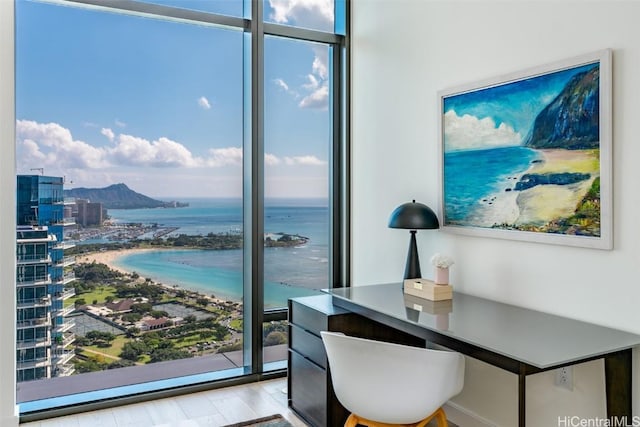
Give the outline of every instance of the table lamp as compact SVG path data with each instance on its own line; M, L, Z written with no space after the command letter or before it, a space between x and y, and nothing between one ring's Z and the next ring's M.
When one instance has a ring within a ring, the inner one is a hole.
M417 247L416 238L416 233L418 229L439 229L439 222L437 216L429 207L421 203L416 203L414 199L412 202L405 203L397 207L392 213L389 222L389 228L409 229L411 234L410 243L404 276L405 279L421 278L421 274Z

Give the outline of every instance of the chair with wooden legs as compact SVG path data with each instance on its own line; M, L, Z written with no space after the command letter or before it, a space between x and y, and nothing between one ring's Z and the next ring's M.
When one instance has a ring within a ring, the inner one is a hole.
M340 333L322 331L321 334L327 354L333 387L338 400L351 414L345 423L345 427L354 427L358 425L373 427L409 426L416 427L426 426L431 420L436 420L439 427L449 426L442 405L462 390L464 379L464 357L458 352L425 349L347 336Z

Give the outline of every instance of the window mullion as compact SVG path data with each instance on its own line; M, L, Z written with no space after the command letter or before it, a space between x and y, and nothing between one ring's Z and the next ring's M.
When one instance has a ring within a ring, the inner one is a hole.
M251 2L252 11L251 16L251 110L251 158L250 165L245 165L250 167L250 190L245 193L245 203L249 197L251 223L250 228L250 256L244 260L250 264L250 273L245 267L245 303L244 308L245 344L244 349L246 360L251 360L251 371L255 373L263 370L263 349L262 325L264 317L264 179L264 42L263 5L261 1Z

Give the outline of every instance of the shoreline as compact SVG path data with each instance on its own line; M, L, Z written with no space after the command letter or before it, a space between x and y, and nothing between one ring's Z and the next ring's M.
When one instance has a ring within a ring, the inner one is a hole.
M589 179L568 185L558 185L550 184L540 185L517 192L517 203L520 213L514 224L519 225L542 225L559 218L567 218L574 214L577 206L587 193L595 180L599 175L599 163L598 150L538 149L542 157L541 162L534 163L525 173L534 174L562 173L566 172L575 173L586 173L590 175Z
M503 224L512 224L516 222L520 216L521 212L521 207L517 201L519 194L514 188L516 183L520 181L525 174L530 173L532 168L537 163L530 163L527 169L518 171L504 176L502 180L496 182L496 186L500 188L483 198L476 201L476 206L471 210L472 214L467 217L467 221L474 226L490 228ZM540 160L541 155L539 150L529 149L536 152L536 156L533 161Z
M482 227L492 227L503 228L502 225L542 225L556 219L568 217L574 214L577 204L588 192L593 182L599 175L599 165L598 150L532 149L539 155L529 166L526 170L511 174L504 180L497 183L502 189L476 202L482 206L475 209L473 215L469 217L469 223ZM576 172L589 173L591 178L574 184L566 185L545 184L519 191L515 190L515 184L519 182L525 174L563 173L563 172Z
M127 275L135 273L139 275L138 282L143 283L148 279L153 281L155 285L161 286L169 292L183 291L198 296L207 298L217 304L235 303L243 305L243 298L226 293L223 289L212 288L205 285L201 286L197 284L188 283L178 280L169 279L158 274L154 278L154 272L146 273L130 268L124 268L118 265L118 260L122 257L139 254L168 251L188 251L194 249L186 248L139 248L108 250L76 255L76 263L90 263L94 262L104 264L111 269ZM265 282L265 307L282 307L282 298L286 306L286 300L292 297L307 296L316 291L316 288L307 288L284 282ZM283 295L277 292L284 292Z
M130 276L134 271L128 270L121 267L116 264L118 259L125 256L167 250L178 251L182 249L166 248L133 248L131 249L112 250L89 253L76 256L76 262L81 263L90 263L94 262L103 264L111 269ZM153 280L154 284L161 286L171 292L175 292L181 290L190 293L194 293L200 296L205 297L218 304L223 304L230 301L234 303L238 303L242 305L243 301L232 298L221 298L212 296L206 293L204 289L194 289L181 284L162 283L154 280L150 277L144 276L138 273L140 277L140 281L144 282L146 279Z

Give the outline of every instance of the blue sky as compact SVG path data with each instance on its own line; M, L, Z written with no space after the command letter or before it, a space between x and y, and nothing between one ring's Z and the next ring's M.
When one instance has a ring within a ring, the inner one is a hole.
M537 115L560 93L567 83L575 75L599 65L594 63L523 79L505 84L446 97L444 101L445 122L444 127L446 150L476 149L497 146L519 145L527 135Z
M16 97L18 173L34 173L31 169L44 168L45 174L66 176L69 187L98 187L123 182L135 190L156 197L240 197L242 188L243 94L243 32L21 0L17 7ZM330 132L328 101L328 47L274 38L265 40L265 106L266 196L271 197L326 197ZM325 29L333 27L333 6L331 1L268 0L264 14L273 22ZM213 5L219 13L240 14L239 1L203 2L182 0L181 5Z

